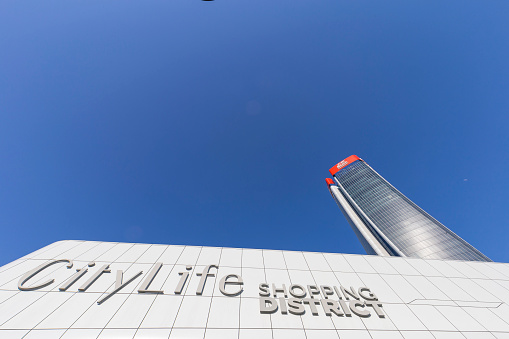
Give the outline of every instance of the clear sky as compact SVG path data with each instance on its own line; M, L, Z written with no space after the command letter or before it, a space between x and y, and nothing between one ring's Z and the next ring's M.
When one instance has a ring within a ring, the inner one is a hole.
M56 240L71 239L281 249L349 253L365 253L328 191L324 181L330 167L352 154L357 154L413 201L495 261L509 262L509 177L509 4L508 0L478 1L452 0L443 1L246 0L52 1L0 1L0 266Z

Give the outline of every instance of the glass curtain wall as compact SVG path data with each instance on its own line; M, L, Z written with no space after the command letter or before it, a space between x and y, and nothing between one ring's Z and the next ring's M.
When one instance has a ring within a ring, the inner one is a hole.
M335 173L335 177L346 192L346 198L352 200L388 239L405 255L409 257L417 257L425 259L445 259L479 261L491 261L491 260L427 213L396 189L362 160L357 160Z

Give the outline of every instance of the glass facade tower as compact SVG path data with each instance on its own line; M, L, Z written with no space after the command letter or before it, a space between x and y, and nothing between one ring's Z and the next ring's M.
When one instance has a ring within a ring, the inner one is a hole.
M491 261L491 260L419 207L395 188L365 162L353 154L330 169L335 181L330 179L326 180L331 193L358 237L368 254L375 254L389 256L397 256L416 257L426 259L462 260L479 261Z

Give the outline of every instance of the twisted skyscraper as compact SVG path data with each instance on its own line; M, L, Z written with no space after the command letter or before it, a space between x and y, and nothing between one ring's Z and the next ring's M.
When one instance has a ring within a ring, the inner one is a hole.
M426 259L463 260L478 261L491 261L490 259L423 210L400 192L359 157L353 155L340 162L329 170L335 181L327 177L326 182L332 195L353 229L368 254L375 254L386 256L416 257Z

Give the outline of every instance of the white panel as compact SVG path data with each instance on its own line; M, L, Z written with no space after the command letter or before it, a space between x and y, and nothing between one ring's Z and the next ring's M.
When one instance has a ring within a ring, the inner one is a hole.
M169 246L163 245L152 245L147 251L140 256L137 260L138 263L148 263L152 264L158 262L159 262L159 258L166 249Z
M352 286L356 287L359 286L364 286L364 283L359 277L356 273L338 272L334 272L335 275L339 282L341 286L348 287Z
M201 249L201 247L190 246L186 246L182 252L180 256L177 261L177 264L182 265L191 265L191 266L195 265L199 256Z
M203 339L238 339L239 335L239 330L237 329L211 329L207 328L205 332L205 338Z
M130 248L123 254L114 261L121 262L136 262L138 258L139 258L153 245L147 244L136 244Z
M479 298L482 298L484 302L485 301L503 301L496 295L495 291L490 291L486 283L486 282L490 280L482 279L470 279L474 284L478 286L478 288L474 290L472 290L472 293L479 293ZM508 284L509 286L509 281L503 281L503 282Z
M17 259L0 267L0 274L5 271L13 267L18 265L27 260L28 259Z
M424 331L402 331L400 332L405 339L435 339L435 337L430 333L432 332Z
M164 295L157 295L155 301L154 301L140 327L145 328L162 328L166 327L168 328L173 326L175 320L182 301L182 296Z
M402 258L389 257L385 258L389 264L395 268L400 274L405 275L420 275L420 274L407 260L403 258Z
M267 268L286 269L286 266L282 252L283 251L267 250L263 250L263 252L265 268Z
M236 274L242 276L241 272L242 268L226 267L220 267L219 270L218 275L217 273L218 278L216 281L214 288L213 296L225 296L220 292L219 288L219 285L220 279L229 274ZM230 284L228 286L228 283L225 287L226 292L230 293L234 293L238 291L239 291L240 288L243 288L243 286ZM208 282L205 286L205 289L209 288L212 286L207 286Z
M8 269L0 274L0 285L2 289L18 290L17 286L19 278L27 272L46 262L48 260L28 260ZM38 274L37 276L27 282L27 285L33 283L37 277L42 277L47 275L52 272L58 268L58 264L54 264L56 265L51 266Z
M378 299L382 302L391 302L400 303L401 299L387 283L382 279L380 275L376 274L369 274L359 273L359 278L365 283L362 285L351 285L356 288L363 286L369 287L373 293L377 295ZM348 288L350 285L344 286L344 287Z
M86 241L88 242L83 242L80 244L62 253L59 257L62 258L69 259L73 260L83 254L92 249L100 244L100 242L90 242Z
M484 262L476 262L470 261L472 262L467 262L467 265L471 266L474 270L481 272L483 275L490 279L497 279L508 280L509 276L506 275L497 270L495 266L490 263Z
M441 312L458 330L463 331L485 331L485 328L478 323L478 322L462 309L458 307L450 306L436 306L437 310Z
M410 302L417 299L422 299L423 297L403 276L399 275L381 275L382 278L401 299L406 303ZM372 290L376 288L374 284L373 286L369 286Z
M303 329L297 330L299 329L273 329L273 339L306 339L306 334L304 330Z
M442 274L443 276L448 277L464 277L464 275L454 268L452 264L450 266L451 261L448 262L440 260L427 260L426 262L432 266Z
M366 328L360 317L354 316L338 316L332 315L331 318L336 329L339 330L343 329L348 330L366 330ZM341 332L340 335L341 337Z
M247 329L241 328L239 332L239 339L255 339L268 338L270 339L272 335L272 331L269 329Z
M210 265L220 265L220 260L221 256L222 248L216 247L203 247L201 251L197 262L196 265L203 265L201 266Z
M292 251L284 251L283 254L285 259L286 265L288 269L307 270L309 269L306 261L303 256L302 252Z
M505 280L509 280L509 264L503 263L499 263L491 262L489 263L485 263L488 265L492 268L500 272L506 276Z
M428 277L433 276L443 276L442 274L426 261L422 259L414 258L406 258L406 262L416 269L420 274Z
M33 330L28 333L25 337L22 338L26 339L52 339L59 338L64 334L65 330L63 329L52 329L50 330Z
M74 293L69 299L51 314L40 323L35 327L41 329L48 328L68 328L90 307L97 301L101 294L97 293Z
M372 339L368 332L369 331L362 330L364 331L358 330L348 330L338 329L338 333L341 339Z
M242 277L244 281L244 292L242 293L242 297L259 297L259 289L258 287L260 283L266 282L264 269L248 268L242 268Z
M407 305L411 310L424 325L426 326L428 330L445 331L454 331L456 330L452 324L433 306L425 305Z
M101 242L100 244L94 247L86 252L75 258L77 260L88 262L94 261L97 258L114 247L117 243L105 242Z
M479 322L485 328L489 331L502 331L509 332L509 324L504 321L497 316L494 316L490 309L484 308L468 307L463 308L468 314Z
M264 314L260 314L259 298L242 298L241 304L240 323L240 328L271 328L270 317ZM243 334L248 338L250 334ZM241 338L243 335L241 329Z
M369 331L370 334L373 339L403 339L402 335L399 332L395 331Z
M0 335L2 339L20 339L24 337L27 332L28 334L28 330L4 330L0 329Z
M483 281L482 282L482 287L490 293L506 303L509 304L509 290L503 287L504 286L498 283L499 282L503 282L499 280L498 281L490 280L485 280Z
M59 259L61 255L61 254L74 247L78 246L82 242L74 241L62 241L62 244L58 246L53 247L50 249L32 257L32 259Z
M265 267L264 266L263 255L262 250L250 249L243 249L242 260L242 267L261 268Z
M121 294L116 294L100 305L98 305L95 303L70 327L75 328L104 328L109 321L113 316L129 295Z
M488 332L462 332L462 335L466 337L468 339L493 339L496 337L494 336Z
M339 337L338 333L334 330L327 330L323 329L325 330L306 330L306 335L307 339L338 339Z
M276 288L282 288L283 283L285 286L287 291L291 284L291 281L287 270L271 269L266 269L265 271L267 282L270 286L271 296L273 296L273 284L274 284ZM283 296L283 294L282 293L278 293L278 297Z
M288 289L289 288L291 284L298 284L306 288L308 284L309 285L316 285L315 280L311 272L309 271L292 270L288 270L288 274L290 279L286 284L286 288ZM281 272L287 272L282 270L281 270ZM275 284L277 285L275 286L281 286L279 285Z
M284 269L266 269L265 272L267 283L272 286L273 282L278 288L282 284L286 284L286 288L290 286L291 282L289 275L288 270ZM293 270L292 272L296 273L303 272L303 274L309 273L309 277L311 275L309 271L297 271Z
M171 332L169 339L200 339L204 337L204 335L205 329L203 328L201 329L173 329Z
M371 314L372 315L368 318L361 318L362 321L368 330L397 330L396 326L395 326L390 317L380 318L375 314L374 310L371 309L371 307L366 307L370 310Z
M449 297L448 299L456 300L471 301L476 300L469 294L461 288L452 282L449 278L441 277L428 277L428 280L435 286L436 286Z
M505 280L495 280L497 283L498 284L505 288L507 290L509 290L509 281Z
M451 278L452 281L473 296L476 300L481 301L501 301L483 288L477 284L476 284L474 280L470 279L456 278ZM482 279L480 282L482 283Z
M392 265L391 266L388 262L384 257L376 256L367 256L366 259L370 265L374 268L377 273L382 274L398 274L398 270L397 272Z
M98 339L132 339L136 333L136 329L104 329L99 336Z
M426 277L420 276L405 276L404 278L413 286L427 299L449 300L450 298L429 281Z
M345 255L344 257L350 265L354 270L355 272L370 273L376 273L376 272L363 256L355 255Z
M240 302L240 298L222 297L213 297L212 301L207 324L207 328L238 328L239 326Z
M310 270L323 271L331 271L331 269L324 257L321 253L320 253L303 252L305 258L307 263Z
M493 335L498 339L509 339L509 333L503 333L495 332L491 334Z
M339 254L324 253L324 256L333 271L344 272L353 272L353 270L349 263L348 263L343 255Z
M97 338L101 332L103 330L101 329L68 329L61 338L62 339L86 339Z
M174 265L175 264L182 253L185 247L183 246L177 246L171 245L170 247L169 245L157 261L164 263L165 264L170 264Z
M168 339L171 329L138 329L134 338L135 339Z
M384 304L383 309L389 319L391 319L397 329L402 330L426 330L426 327L422 323L412 312L406 305L402 304ZM375 317L374 313L371 317Z
M490 308L490 311L494 313L507 323L509 323L509 305L505 304L503 304L498 307L499 308Z
M465 338L461 333L457 332L432 332L433 336L437 339L465 339Z
M49 292L11 319L2 325L2 328L13 329L29 329L34 327L48 315L52 312L70 297L72 295L68 293Z
M200 296L186 296L183 300L174 325L176 327L201 328L205 328L206 326L209 309L212 297Z
M0 290L0 304L9 299L18 293L20 293L20 291L14 291L16 290L10 291Z
M15 315L40 298L41 298L47 293L43 292L27 292L21 292L8 299L1 304L0 305L0 325L4 323Z
M95 261L107 262L110 263L115 261L129 249L133 246L134 246L134 244L124 243L119 243L95 259Z
M156 296L154 295L135 294L131 294L128 298L116 313L107 325L106 328L135 328L139 327L150 307Z
M53 243L52 243L43 247L28 254L20 258L21 259L25 259L32 258L38 255L55 247L60 246L66 241L58 241Z
M486 278L486 276L480 272L481 271L475 269L466 262L460 261L453 261L455 262L450 262L451 265L466 277L471 278L487 279Z
M315 304L318 314L319 315L313 315L310 307L308 304L304 304L305 313L301 316L304 327L307 331L311 329L319 329L324 330L326 329L335 330L335 327L330 317L326 316L324 310L320 304Z
M300 316L291 314L290 313L286 314L281 314L281 306L279 305L280 301L278 299L278 303L279 307L278 310L274 313L270 315L272 327L273 329L276 328L280 329L285 328L299 329L303 329L303 324Z
M220 266L233 267L241 267L241 261L242 251L241 249L229 248L223 248L221 255L220 264Z

